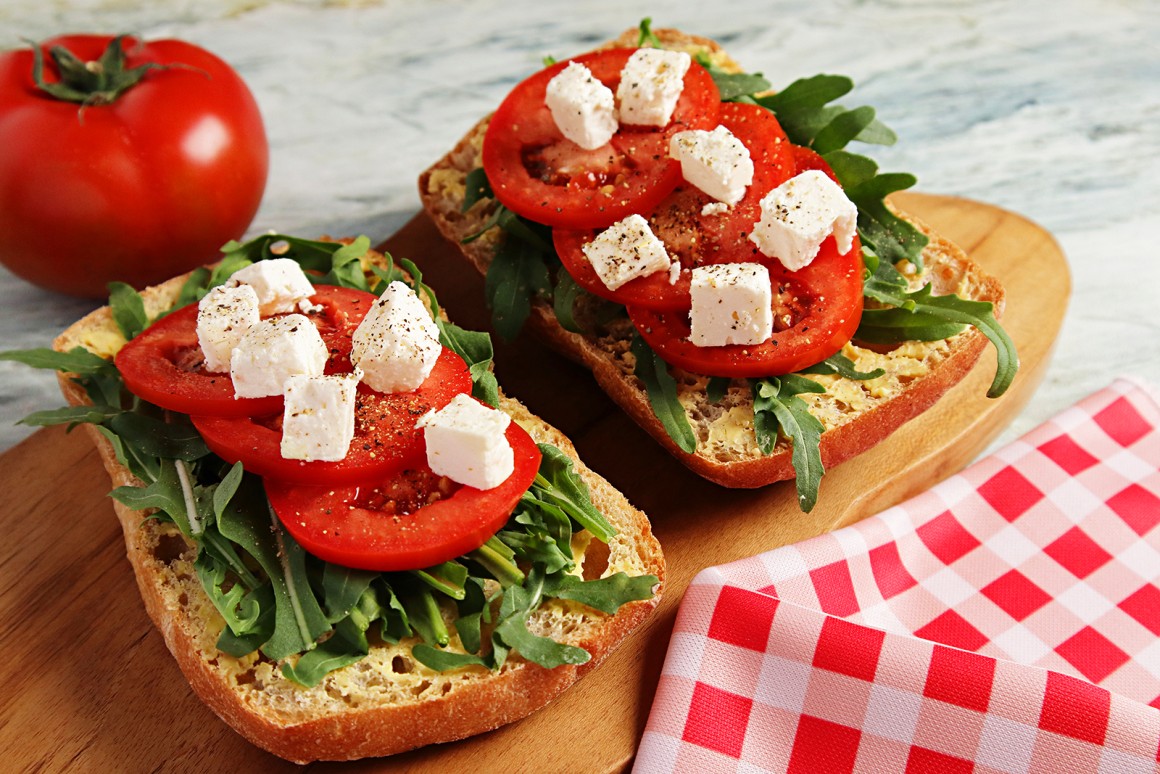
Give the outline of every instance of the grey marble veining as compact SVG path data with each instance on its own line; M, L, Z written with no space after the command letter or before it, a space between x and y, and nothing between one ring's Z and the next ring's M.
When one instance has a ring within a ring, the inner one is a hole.
M579 52L651 15L659 26L674 26L716 38L746 67L764 72L776 87L818 72L847 73L858 85L845 104L872 104L901 138L895 147L865 149L887 170L913 172L920 191L963 196L1012 209L1051 230L1068 256L1075 286L1068 314L1045 384L1000 441L1009 440L1121 374L1135 374L1160 387L1160 263L1152 241L1160 226L1160 5L1147 0L1034 2L901 1L673 3L599 2L568 5L527 0L463 2L268 2L248 0L159 0L141 7L128 0L3 0L0 4L0 48L66 31L94 30L181 37L211 49L238 68L254 92L266 120L273 154L269 187L251 233L273 228L301 233L366 234L379 242L405 223L419 208L415 179L546 55ZM0 270L0 332L4 348L41 346L94 304L36 290ZM32 431L12 423L29 411L59 405L52 376L0 362L0 449L8 448Z

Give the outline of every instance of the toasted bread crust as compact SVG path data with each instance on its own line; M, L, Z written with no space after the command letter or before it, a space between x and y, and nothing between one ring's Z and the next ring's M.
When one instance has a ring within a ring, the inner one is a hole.
M409 658L412 642L374 644L367 659L335 671L310 690L287 681L273 665L253 656L238 660L218 652L213 645L224 624L210 603L192 569L195 548L171 525L145 518L147 514L114 502L142 599L149 614L195 693L219 716L249 741L279 756L298 763L380 756L478 734L523 717L543 706L600 663L627 634L649 615L660 599L665 569L663 556L646 517L606 481L581 463L570 440L506 396L501 406L539 442L552 443L567 453L591 491L593 502L619 531L610 544L606 573L624 569L634 575L655 574L661 581L652 599L626 604L614 616L555 599L531 616L528 628L588 650L593 658L583 665L546 669L514 655L495 673L476 667L440 675ZM111 357L123 342L107 307L95 311L63 332L53 344L61 352L80 345ZM111 444L94 426L86 427L115 486L142 485L117 459ZM171 305L184 279L180 277L142 292L150 315ZM87 403L83 390L66 375L60 377L61 390L71 405Z
M629 351L630 329L574 334L560 326L549 303L536 300L527 322L530 329L557 351L591 370L598 384L637 423L683 464L704 478L727 487L752 488L795 477L789 439L781 438L770 455L762 454L754 442L742 438L746 430L752 438L752 399L743 380L735 380L720 405L709 404L705 392L706 378L672 368L679 395L699 442L695 453L680 450L653 413L642 383L633 375L633 358ZM883 367L887 375L864 383L838 377L815 377L827 387L826 395L801 395L826 428L821 440L822 462L827 469L860 454L886 438L908 420L925 411L970 371L988 343L984 335L972 328L942 342L910 343L887 354L848 344L843 351L862 371ZM465 174L480 164L480 149L489 119L484 117L450 152L420 175L418 188L424 208L442 234L455 244L480 273L485 274L502 236L496 229L465 245L462 238L479 230L494 205L487 199L462 212ZM926 271L912 280L913 287L930 281L938 293L954 292L963 297L994 303L997 317L1002 312L1003 290L999 283L966 257L962 250L901 212L931 239L923 254ZM654 32L666 47L706 52L718 67L729 70L739 69L714 41L665 28ZM606 46L636 46L637 30L627 31Z

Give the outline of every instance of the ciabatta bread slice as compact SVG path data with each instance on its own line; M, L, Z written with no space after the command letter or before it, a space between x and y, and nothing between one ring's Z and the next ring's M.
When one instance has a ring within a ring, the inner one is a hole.
M612 616L578 604L553 598L531 615L528 630L588 650L592 657L586 664L546 669L513 654L497 672L476 666L441 674L411 658L412 639L393 645L378 641L365 659L331 673L309 689L285 679L277 665L256 653L240 659L218 652L215 644L225 624L202 588L193 566L195 549L172 524L146 518L147 514L114 502L140 592L148 612L195 692L213 711L251 742L290 761L343 760L385 755L481 733L523 717L540 708L597 665L659 602L665 567L661 549L644 514L577 458L573 445L561 433L527 411L518 401L504 397L500 406L538 442L553 444L568 454L591 492L592 502L618 531L605 550L592 547L580 556L586 579L623 571L634 576L652 574L662 580L652 599L625 604ZM111 358L125 342L107 306L76 322L55 340L54 348L63 352L79 346ZM111 444L92 425L85 425L115 486L141 484L117 459ZM185 278L179 277L142 292L150 318L172 305ZM70 405L86 404L85 392L66 375L60 376L61 388Z
M630 349L633 328L624 318L603 325L577 312L586 333L567 332L558 322L549 302L536 300L527 324L557 350L591 370L598 383L635 421L684 464L707 479L729 487L756 487L794 477L790 442L783 436L768 456L758 448L753 428L753 400L746 380L734 379L723 399L714 403L707 398L707 378L671 367L680 400L698 442L692 454L677 447L653 412L642 382L634 374L635 359ZM834 375L810 376L825 387L825 393L799 395L826 429L821 438L821 458L827 469L868 450L910 419L925 411L969 372L987 344L985 335L972 328L942 341L907 343L889 350L846 345L842 351L863 372L884 368L884 376L862 382ZM462 213L467 173L481 166L481 148L489 119L483 118L449 153L420 175L419 190L425 210L445 237L456 244L479 272L485 273L504 235L497 227L465 245L462 239L479 231L494 210L493 199L482 199ZM931 239L923 252L924 272L911 278L912 290L929 281L936 295L954 293L963 298L992 302L998 317L1003 305L1003 288L956 246L902 213ZM706 54L717 68L735 72L741 70L714 41L673 30L654 30L665 47ZM636 46L638 32L632 29L607 46Z

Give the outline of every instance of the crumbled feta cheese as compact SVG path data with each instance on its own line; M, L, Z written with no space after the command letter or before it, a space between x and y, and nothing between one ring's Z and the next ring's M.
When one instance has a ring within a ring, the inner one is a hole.
M248 330L260 320L259 301L253 287L243 285L236 287L217 286L209 291L199 302L196 329L199 344L204 356L206 370L215 373L229 372L232 352Z
M670 285L675 285L679 279L682 267L681 263L679 261L673 260L669 268L669 275L668 280Z
M663 243L655 235L644 217L634 214L615 223L581 248L602 282L611 290L615 290L631 280L657 272L671 270L671 261Z
M729 344L754 345L768 340L773 333L772 291L768 269L759 263L730 263L697 267L692 270L690 323L691 327L690 341L697 346L721 346Z
M248 285L254 288L259 301L261 314L264 316L295 311L300 301L308 298L314 294L313 286L297 262L286 258L259 261L243 268L234 273L227 282L227 286Z
M421 301L411 288L401 281L393 281L373 305L352 336L351 362L354 366L364 371L363 381L377 391L386 393L411 391L420 386L430 374L442 350L438 327Z
M762 217L754 226L749 238L764 255L777 258L789 271L796 271L810 264L817 255L822 242L832 233L836 240L839 253L844 254L850 250L857 227L857 207L846 196L839 185L823 172L818 170L808 170L783 183L768 193L761 201Z
M348 452L355 430L356 391L361 375L357 372L343 375L292 375L285 381L283 393L285 399L281 445L281 456L287 459L334 462L344 459Z
M669 155L680 162L684 179L708 195L728 205L735 204L742 198L754 175L754 166L747 147L724 126L718 126L712 130L689 130L675 133L670 140Z
M618 128L613 92L594 76L583 64L572 62L547 83L545 101L558 128L565 137L586 150L593 150L607 144Z
M723 214L729 211L729 205L720 201L713 202L709 202L703 206L701 212L702 216L710 216Z
M327 348L313 322L302 314L291 314L260 321L251 327L232 352L230 370L236 397L261 397L282 394L286 379L295 374L319 375L323 373L328 357Z
M480 489L491 489L505 481L514 471L514 453L504 434L511 420L507 414L484 405L465 394L459 394L443 409L429 412L417 422L424 431L428 466L435 472L462 484Z
M621 72L621 78L617 91L620 122L626 124L664 127L669 123L684 86L683 79L691 64L691 58L688 53L652 48L640 48L631 55Z

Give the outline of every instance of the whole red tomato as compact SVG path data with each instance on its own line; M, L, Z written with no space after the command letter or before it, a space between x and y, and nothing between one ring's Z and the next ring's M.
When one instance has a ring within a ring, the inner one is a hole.
M18 275L40 286L75 295L101 297L109 281L120 280L140 288L215 259L222 244L243 235L257 211L267 180L269 151L261 116L249 89L230 66L204 49L178 40L139 41L130 37L68 35L41 43L40 68L32 48L0 53L0 261ZM37 85L35 70L50 90L63 91L71 64L76 88L69 87L73 101L50 94ZM126 77L140 79L114 95ZM115 75L119 58L128 76Z

